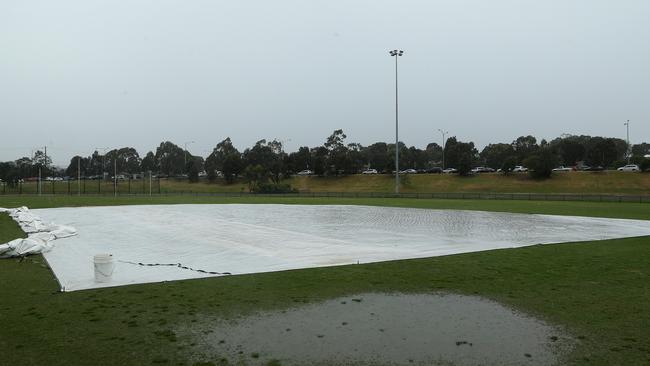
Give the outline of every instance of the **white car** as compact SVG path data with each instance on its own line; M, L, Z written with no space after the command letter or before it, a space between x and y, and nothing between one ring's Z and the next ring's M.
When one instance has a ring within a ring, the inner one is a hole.
M367 169L362 172L362 174L378 174L378 171L375 169Z
M638 165L633 164L629 164L622 167L620 167L617 169L618 171L633 172L640 171L640 169Z
M527 172L528 170L528 168L521 166L515 166L515 169L514 167L513 172Z
M414 169L406 169L402 171L400 171L400 174L415 174L418 172Z
M306 176L311 175L314 173L310 170L303 170L299 172L296 174L300 176Z
M472 173L485 173L494 172L494 169L487 167L483 167L479 166L481 167L476 167L471 170Z
M560 167L552 169L552 171L557 172L568 172L573 170L572 168L563 166L560 166Z
M447 174L456 173L458 172L457 169L453 168L447 168L443 170L443 173Z

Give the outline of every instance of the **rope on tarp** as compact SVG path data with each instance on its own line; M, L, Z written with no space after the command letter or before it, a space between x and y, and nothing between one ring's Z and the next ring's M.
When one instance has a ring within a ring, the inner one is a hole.
M180 263L147 263L127 261L122 260L118 260L118 262L135 265L144 266L160 266L177 267L183 269L189 270L200 273L218 275L231 275L231 272L224 272L208 271L200 269L196 269L186 266L185 266Z

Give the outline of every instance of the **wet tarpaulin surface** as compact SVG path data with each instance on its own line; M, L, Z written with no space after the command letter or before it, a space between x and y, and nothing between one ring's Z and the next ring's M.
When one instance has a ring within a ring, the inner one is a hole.
M292 205L201 204L197 205L163 205L62 208L32 210L45 221L75 227L79 235L56 241L55 247L44 255L65 292L91 288L214 276L225 273L240 274L426 257L539 244L606 239L650 235L650 221L469 211L332 205ZM117 263L110 283L96 283L94 279L93 256L99 253L112 253Z

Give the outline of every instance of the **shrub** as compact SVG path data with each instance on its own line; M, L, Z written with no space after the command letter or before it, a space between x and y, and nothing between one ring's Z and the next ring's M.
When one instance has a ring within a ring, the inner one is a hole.
M529 168L529 174L534 178L539 179L543 179L550 178L552 174L552 169L557 165L558 159L556 155L548 148L542 148L536 153L531 156L525 160L524 165Z
M291 193L295 193L298 191L292 188L289 184L277 183L279 184L267 183L260 183L254 188L253 192L257 193L272 194Z
M639 167L642 172L650 172L650 159L647 158L645 159L639 163Z

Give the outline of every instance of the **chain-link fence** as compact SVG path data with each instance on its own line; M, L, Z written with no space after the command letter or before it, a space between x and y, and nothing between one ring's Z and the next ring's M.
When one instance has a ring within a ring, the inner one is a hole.
M146 195L183 195L229 197L238 197L251 196L268 197L359 198L401 198L424 199L461 199L484 200L519 200L542 201L578 201L601 202L625 202L650 203L650 195L551 193L494 193L474 192L458 193L454 192L414 193L402 193L398 194L382 192L306 192L271 194L251 193L243 191L237 192L211 192L186 190L184 186L178 187L172 184L161 184L161 178L146 179L105 180L101 179L91 180L48 181L36 182L26 182L10 185L3 182L0 186L0 194L5 195Z
M95 195L112 194L161 194L160 178L148 179L120 179L116 180L96 179L66 180L48 180L19 182L14 184L10 184L5 182L0 183L0 194L7 195L36 195L40 194L57 195L66 195L91 194Z

